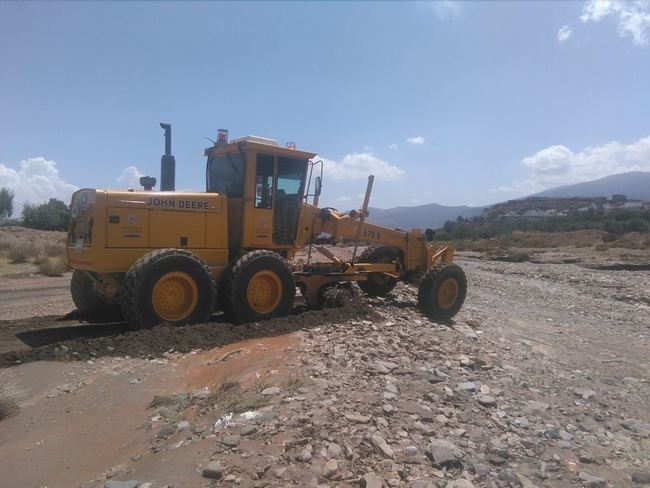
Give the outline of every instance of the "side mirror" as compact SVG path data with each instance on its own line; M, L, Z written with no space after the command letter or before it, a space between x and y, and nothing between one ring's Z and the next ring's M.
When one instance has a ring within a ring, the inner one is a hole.
M322 181L320 176L318 176L315 178L314 185L314 194L316 197L320 196L322 188Z

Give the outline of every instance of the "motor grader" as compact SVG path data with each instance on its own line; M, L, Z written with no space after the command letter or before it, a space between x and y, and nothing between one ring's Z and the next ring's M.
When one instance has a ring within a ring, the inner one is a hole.
M99 189L80 189L73 194L67 252L72 271L71 296L80 313L94 313L119 305L126 320L135 327L150 327L160 323L183 324L208 321L212 313L221 309L232 323L259 321L290 314L298 287L309 307L320 307L330 291L343 289L355 282L369 296L385 296L400 281L419 277L418 304L423 313L435 320L451 319L462 306L466 292L466 278L461 268L453 263L453 250L450 246L434 247L418 228L407 231L387 228L365 222L373 179L370 175L363 208L346 213L318 206L322 185L323 162L313 160L317 154L297 149L292 142L283 147L274 140L252 136L229 141L227 131L219 129L218 140L206 150L206 193L175 191L175 161L171 153L171 125L161 124L165 132L165 153L161 162L161 191L152 191L156 178L140 178L145 190L118 191ZM352 259L338 259L321 243L337 243L343 240L354 241ZM298 268L288 264L298 250L307 248L307 257ZM371 245L357 257L359 242ZM316 252L327 259L316 262Z

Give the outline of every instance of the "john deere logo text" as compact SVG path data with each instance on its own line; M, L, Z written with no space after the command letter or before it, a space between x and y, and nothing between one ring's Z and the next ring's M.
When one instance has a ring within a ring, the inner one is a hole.
M187 200L162 199L160 198L150 198L148 201L148 205L151 206L167 208L192 209L203 210L207 210L210 208L208 202L201 201Z

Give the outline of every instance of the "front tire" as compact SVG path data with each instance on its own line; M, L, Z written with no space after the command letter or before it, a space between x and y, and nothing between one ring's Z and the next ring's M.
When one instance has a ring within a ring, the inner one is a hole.
M78 311L82 314L87 314L104 311L111 308L111 304L95 287L93 280L86 272L79 270L74 270L72 275L70 287L72 299Z
M358 285L367 295L383 297L392 291L399 280L384 273L369 273L367 280L357 281ZM355 262L376 263L390 263L398 259L398 253L396 249L388 246L368 247L359 257Z
M162 249L148 253L137 261L127 273L121 287L120 304L125 318L129 324L141 328L148 328L164 322L174 326L207 321L213 311L216 292L214 279L209 269L199 257L185 250L173 249Z
M433 267L425 274L421 281L418 293L418 304L420 309L425 315L434 320L448 320L455 316L462 306L466 297L467 287L467 280L464 272L458 265L450 263L445 263Z
M276 253L266 250L255 250L247 253L237 260L230 272L224 277L222 303L224 312L230 321L236 324L265 320L288 315L294 302L296 287L292 271L286 260Z

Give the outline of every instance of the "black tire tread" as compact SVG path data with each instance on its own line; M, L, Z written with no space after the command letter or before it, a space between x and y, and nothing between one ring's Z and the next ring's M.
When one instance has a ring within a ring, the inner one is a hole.
M467 287L467 279L465 274L461 267L454 263L442 263L433 267L425 273L420 283L418 294L418 305L421 311L428 317L434 320L448 320L455 316L461 308L466 297ZM445 309L438 306L436 300L436 291L441 282L448 277L455 277L459 285L459 295L455 304L451 307Z
M78 311L83 314L95 312L110 308L110 304L95 288L91 278L87 276L85 271L78 270L74 270L72 275L70 287L72 299Z
M358 281L357 283L363 292L371 296L384 296L391 292L398 282L397 278L388 279L384 284L373 279L373 275L382 274L380 273L370 273L367 280ZM356 262L377 263L380 259L387 258L393 261L397 259L399 255L397 249L389 246L372 246L365 249L355 261Z
M183 256L191 259L200 265L205 273L211 278L212 286L211 292L213 305L216 293L213 276L210 270L200 258L187 250L171 248L164 248L149 252L135 262L126 274L120 288L120 305L125 319L130 325L142 328L147 328L157 324L142 324L137 308L137 292L139 287L142 282L144 273L153 265L164 257L171 256Z
M236 324L244 323L246 313L238 304L236 294L238 290L236 281L241 273L256 259L263 257L271 257L279 262L288 269L290 281L284 284L286 296L290 298L287 302L289 306L273 314L274 317L288 315L295 298L295 282L291 268L287 260L278 254L269 250L261 249L247 252L239 258L227 272L222 281L220 301L221 306L224 313L229 320Z

